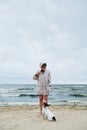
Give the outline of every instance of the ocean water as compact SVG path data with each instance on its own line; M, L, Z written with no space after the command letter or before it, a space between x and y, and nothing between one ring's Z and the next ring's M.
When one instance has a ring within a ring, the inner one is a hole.
M38 103L37 89L37 85L27 84L0 84L0 106L7 106L24 105L37 105ZM81 105L86 106L87 104L87 85L83 85L75 84L77 85L69 84L70 85L64 84L66 85L62 84L61 85L55 84L56 85L51 85L50 90L49 98L49 102L50 104L65 105Z

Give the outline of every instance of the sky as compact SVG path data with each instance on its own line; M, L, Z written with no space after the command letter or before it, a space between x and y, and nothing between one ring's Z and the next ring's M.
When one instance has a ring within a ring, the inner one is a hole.
M52 84L72 84L70 83L76 84L80 83L83 84L87 84L87 1L85 0L0 0L0 84L7 84L11 83L16 84L36 84L36 81L33 81L32 76L40 69L39 66L40 62L47 62L47 67L51 72L52 80Z

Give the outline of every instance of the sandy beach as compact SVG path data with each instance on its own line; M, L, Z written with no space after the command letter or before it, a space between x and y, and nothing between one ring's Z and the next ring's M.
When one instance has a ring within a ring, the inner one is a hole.
M49 108L55 115L57 119L57 121L55 122L51 122L47 120L42 118L42 116L39 116L39 107L37 106L17 106L11 107L13 106L9 106L5 107L0 107L0 130L50 130L59 130L87 130L87 107L75 106L50 106Z

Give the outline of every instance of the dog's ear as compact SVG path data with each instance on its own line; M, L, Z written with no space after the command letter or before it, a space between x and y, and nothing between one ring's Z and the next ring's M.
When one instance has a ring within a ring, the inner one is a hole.
M48 107L52 105L51 104L47 104Z
M46 102L43 102L43 104L46 108L46 106L49 107L51 105Z
M43 104L45 108L47 105L47 103L45 102Z
M46 104L47 108L49 105L47 102Z
M51 105L47 103L46 100L43 100L43 103L44 107L47 107Z
M51 106L49 105L51 104L49 104L45 102L44 101L44 106L47 107Z

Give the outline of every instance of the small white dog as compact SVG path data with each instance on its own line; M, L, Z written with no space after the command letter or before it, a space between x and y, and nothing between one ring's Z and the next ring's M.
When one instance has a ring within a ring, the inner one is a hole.
M43 118L47 119L46 118L50 121L56 121L56 119L52 112L48 109L48 105L49 106L46 102L47 101L43 101L43 103L42 114Z

